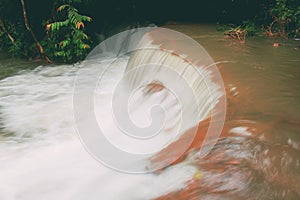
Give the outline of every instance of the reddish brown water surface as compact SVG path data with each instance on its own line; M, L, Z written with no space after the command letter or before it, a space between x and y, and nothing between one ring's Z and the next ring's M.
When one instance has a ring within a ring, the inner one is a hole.
M175 200L202 199L300 199L300 109L299 105L300 99L300 50L298 50L299 42L295 41L276 38L266 38L262 37L248 38L244 45L235 40L227 39L211 25L177 24L165 27L177 30L190 36L204 46L215 62L219 62L218 67L222 75L227 93L227 113L226 120L221 137L211 153L206 157L201 159L193 155L201 146L207 127L208 121L200 122L197 136L186 154L180 157L176 162L189 162L198 167L199 171L184 189L166 194L155 200L177 199ZM187 131L181 138L162 151L154 158L152 162L161 162L171 153L176 155L176 146L190 135ZM281 43L280 47L274 47L273 42Z

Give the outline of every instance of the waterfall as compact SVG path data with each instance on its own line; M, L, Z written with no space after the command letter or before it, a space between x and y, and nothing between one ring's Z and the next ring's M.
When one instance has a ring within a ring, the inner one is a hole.
M224 111L216 110L224 98L223 87L213 61L199 44L180 33L160 28L133 29L119 34L105 41L93 50L85 61L76 65L42 66L30 71L24 71L14 76L0 80L0 122L1 126L0 147L0 199L53 199L58 197L62 199L115 199L119 200L150 199L184 187L197 171L195 167L184 162L169 167L160 174L148 173L158 169L151 167L150 158L176 140L188 129L195 126L201 121L208 118L218 121L224 117ZM182 151L189 145L193 138L187 143L183 143ZM131 172L122 174L120 171ZM136 172L141 174L130 174Z

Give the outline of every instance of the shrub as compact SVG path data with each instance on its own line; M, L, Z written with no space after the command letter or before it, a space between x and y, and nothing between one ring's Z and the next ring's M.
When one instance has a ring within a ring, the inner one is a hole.
M288 36L296 37L299 36L300 32L300 5L298 0L276 0L274 4L272 4L268 11L271 18L272 19L266 30L268 34L272 36L275 35L287 37Z
M47 37L43 41L47 55L57 60L61 60L68 63L73 63L84 58L88 52L90 45L91 41L88 36L84 31L85 26L85 22L89 22L92 20L91 17L80 14L77 9L67 3L58 7L57 12L59 12L61 20L46 24L47 33Z

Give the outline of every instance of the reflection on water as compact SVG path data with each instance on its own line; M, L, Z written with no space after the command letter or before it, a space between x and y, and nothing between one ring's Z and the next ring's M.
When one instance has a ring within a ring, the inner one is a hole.
M249 38L244 45L223 37L222 33L216 32L215 27L210 25L181 25L177 24L166 27L185 33L202 44L216 62L221 62L218 66L223 77L227 93L228 112L222 137L208 157L200 159L191 152L187 160L189 164L184 163L169 168L160 173L141 177L125 175L121 176L100 166L85 153L77 140L70 136L73 130L70 113L70 92L76 70L68 65L54 68L38 69L31 73L21 73L22 77L12 77L13 84L8 80L1 84L0 127L10 129L14 137L19 134L43 135L51 133L47 140L34 143L23 143L17 147L17 139L6 141L6 132L1 132L0 165L0 199L52 199L58 196L64 199L83 199L87 196L99 197L109 199L194 199L300 199L300 193L300 67L300 50L293 49L300 45L298 41L290 41L273 38ZM25 63L2 58L0 62L1 78L16 73L10 69L24 69ZM273 47L274 42L284 43L279 47ZM56 110L59 103L61 111ZM19 149L25 149L21 154Z

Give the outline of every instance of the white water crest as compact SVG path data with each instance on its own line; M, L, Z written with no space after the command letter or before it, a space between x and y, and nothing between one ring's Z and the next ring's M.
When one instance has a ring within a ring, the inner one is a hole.
M154 59L159 54L165 57L165 53L140 51L141 54L146 54L139 59L133 57L138 54L120 55L109 48L105 50L94 51L86 61L76 65L42 66L30 71L24 71L15 76L9 77L0 81L0 122L1 126L0 145L0 199L7 200L19 199L23 200L42 199L86 199L129 200L153 199L167 193L184 187L198 170L187 161L169 167L159 174L154 173L132 174L117 171L111 168L121 169L105 163L98 163L99 159L94 159L90 154L90 144L105 144L101 141L94 142L90 134L94 130L90 128L80 131L80 124L86 125L89 118L84 115L75 115L74 121L74 97L77 104L86 98L75 99L74 92L81 97L85 95L85 91L93 90L93 110L86 110L84 106L78 106L76 112L82 113L93 111L97 123L101 128L105 138L114 146L130 154L137 154L148 158L162 149L195 123L207 117L211 109L211 104L217 102L204 99L200 102L202 115L197 111L193 117L194 109L177 105L180 94L173 95L165 90L144 94L148 86L135 88L135 93L131 94L128 107L130 119L140 127L146 127L153 122L152 116L163 119L164 125L157 135L147 135L142 140L134 132L132 137L122 133L114 123L116 119L114 115L123 114L114 112L113 103L118 87L122 82L125 72L131 68L132 64L128 64L129 59L133 62L145 63L145 59ZM174 79L159 79L153 78L154 74L150 71L145 75L137 74L126 77L125 81L134 80L143 82L159 81L172 89L172 81L179 81ZM126 163L126 158L116 157L108 148L104 155L110 157L114 163ZM187 115L191 115L192 123L177 123L182 120L178 111ZM164 111L150 115L149 107L160 104ZM167 61L180 67L184 63L176 56ZM184 77L191 76L189 83L197 82L191 75L185 74ZM222 93L216 93L213 99L222 97ZM141 166L149 165L149 161L145 159ZM135 46L138 42L130 40L129 44ZM128 169L135 169L132 162ZM205 74L205 67L209 67L207 63L202 70ZM103 72L100 80L98 71ZM126 90L127 84L120 87ZM139 40L144 35L140 34ZM74 91L75 81L77 86ZM219 91L217 86L215 91ZM138 172L141 168L136 168ZM94 79L94 75L98 76Z

